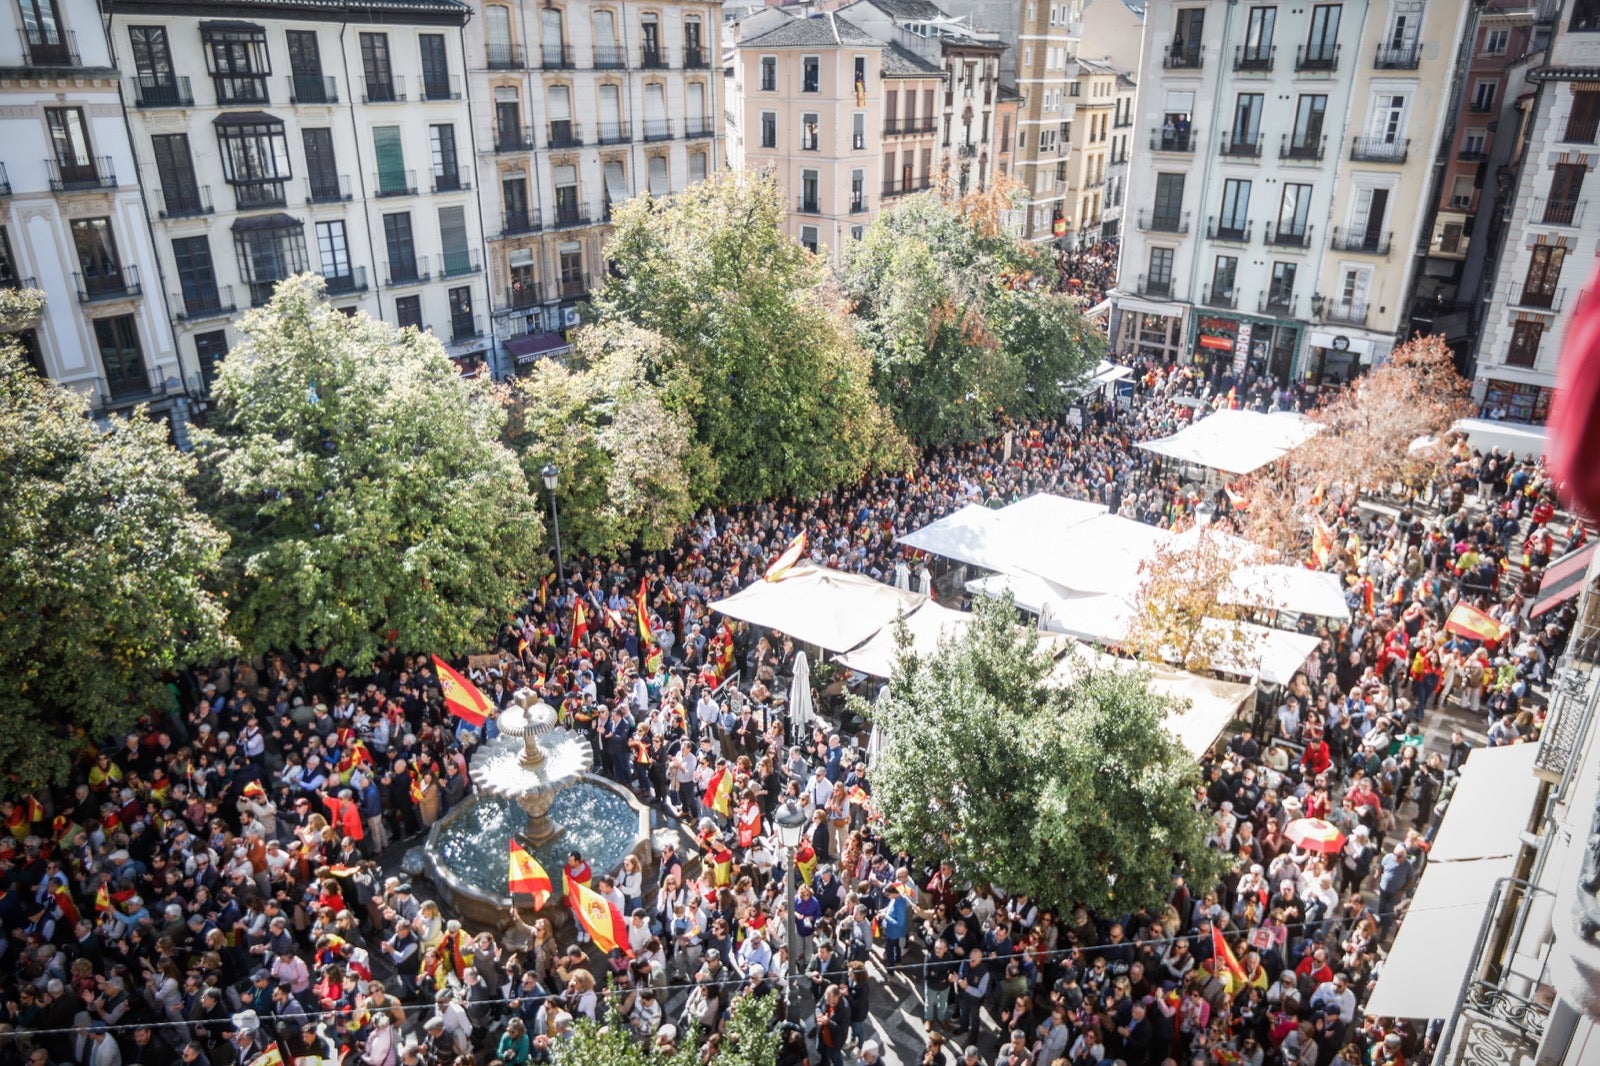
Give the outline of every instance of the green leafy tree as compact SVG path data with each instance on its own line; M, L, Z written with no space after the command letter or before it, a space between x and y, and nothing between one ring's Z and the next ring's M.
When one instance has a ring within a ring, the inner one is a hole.
M782 998L782 989L776 989L770 996L758 997L745 993L731 1003L726 1019L724 1042L716 1061L725 1066L772 1066L777 1060L783 1036L775 1024L775 1012Z
M1056 666L1035 631L1019 626L1009 602L980 599L971 625L929 657L903 650L893 670L887 705L871 711L886 732L887 745L874 767L874 801L885 816L889 842L925 860L951 858L966 877L1063 904L1079 901L1115 912L1165 900L1173 870L1181 868L1195 884L1208 884L1221 870L1222 856L1205 846L1208 824L1194 807L1199 778L1196 762L1162 724L1170 703L1150 690L1146 676L1075 664L1070 681L1051 676Z
M782 191L774 180L729 173L691 187L668 202L639 196L616 209L614 235L605 252L615 268L594 300L602 321L622 320L659 334L667 344L647 370L695 420L696 440L708 447L715 466L717 497L734 503L781 496L806 497L854 480L873 469L909 460L904 441L873 396L869 363L826 281L821 263L785 233Z
M42 293L0 291L0 500L0 690L0 758L13 794L64 779L80 739L100 740L122 732L141 714L167 708L172 698L160 675L191 661L211 659L228 651L225 606L207 587L228 541L185 489L195 472L194 459L171 446L165 426L139 413L100 427L88 418L84 398L40 377L27 366L16 343L3 333L38 317Z
M894 411L900 427L920 445L970 439L990 434L1002 416L1028 417L1061 410L1063 386L1079 379L1104 354L1104 339L1082 319L1078 299L1052 290L1056 269L1048 251L1019 241L993 224L1000 191L951 204L930 193L908 199L879 217L848 251L840 283L854 307L853 323L862 342L872 354L874 383L880 402Z
M586 1018L579 1018L573 1028L571 1039L552 1041L551 1056L555 1066L699 1066L700 1033L696 1025L681 1035L673 1051L667 1054L649 1049L643 1040L632 1033L626 1021L613 1009L608 1010L603 1025ZM770 1066L775 1057L763 1065Z
M500 442L505 415L486 382L464 379L433 336L342 313L322 300L322 280L305 274L282 283L271 303L239 321L244 338L220 367L212 427L196 435L209 498L234 539L227 579L234 592L236 631L252 651L291 645L315 649L332 659L363 668L388 643L450 655L482 648L518 602L518 592L544 564L540 506L515 455Z
M507 388L507 441L518 454L531 485L538 485L542 467L551 462L560 470L563 540L586 553L608 554L634 543L652 551L665 548L695 509L696 486L710 476L705 448L693 440L694 426L686 410L672 406L669 390L650 379L646 368L666 361L661 337L623 322L583 327L574 336L571 366L545 359Z

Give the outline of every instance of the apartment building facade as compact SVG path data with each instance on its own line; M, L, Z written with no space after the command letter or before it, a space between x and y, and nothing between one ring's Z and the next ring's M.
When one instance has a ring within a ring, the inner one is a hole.
M788 200L786 231L809 248L839 262L848 241L859 238L875 216L898 197L934 188L940 180L938 103L946 85L942 69L894 44L883 42L842 15L827 13L806 18L763 12L739 29L729 101L730 123L736 126L734 166L778 176Z
M236 315L268 301L278 280L302 271L320 273L336 306L433 333L465 368L482 362L488 354L488 304L462 33L470 11L456 0L364 1L285 6L248 0L207 8L169 0L129 0L106 6L106 32L118 66L159 263L179 348L193 369L187 384L202 399L219 363L236 339Z
M537 7L473 0L474 13L465 34L475 121L476 158L487 237L493 330L500 347L519 365L561 345L559 332L578 323L581 306L605 272L604 250L612 208L635 195L671 196L725 164L721 0L642 2L631 0L566 0Z
M1600 247L1600 213L1596 204L1596 167L1600 160L1600 2L1569 0L1552 19L1554 32L1540 62L1527 75L1537 87L1537 96L1528 110L1529 122L1515 192L1507 206L1500 254L1488 292L1476 358L1474 396L1492 416L1523 422L1544 423L1553 393L1556 369L1573 307L1589 297Z
M1082 57L1076 63L1078 73L1070 88L1075 99L1074 144L1064 168L1066 195L1063 210L1066 231L1059 241L1069 249L1090 245L1117 234L1121 198L1125 191L1127 164L1133 124L1134 82L1107 63Z
M33 0L7 6L11 32L0 35L0 188L0 286L42 289L48 301L39 320L15 335L36 371L84 394L98 417L148 402L153 412L170 418L179 435L188 413L183 384L195 366L181 363L168 320L158 262L152 252L139 172L124 120L118 73L100 26L99 10L91 0Z
M1126 355L1268 374L1279 380L1340 381L1385 359L1406 326L1407 298L1420 261L1415 252L1428 217L1428 198L1414 192L1432 187L1434 157L1449 120L1450 86L1467 6L1435 0L1311 4L1305 7L1158 1L1148 4L1137 131L1147 137L1149 166L1134 167L1129 177L1119 288L1112 310L1113 346Z

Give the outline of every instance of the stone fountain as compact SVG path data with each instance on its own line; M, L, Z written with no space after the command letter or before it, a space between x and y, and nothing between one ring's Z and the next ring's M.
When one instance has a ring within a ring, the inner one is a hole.
M468 921L499 928L510 923L512 901L506 889L508 842L514 836L539 861L551 878L557 894L540 914L560 923L567 915L562 901L561 868L569 850L578 850L597 874L617 871L626 855L633 852L648 872L652 864L649 811L625 788L591 773L594 755L587 737L557 725L557 711L524 688L498 716L499 735L474 753L469 771L476 791L433 826L422 850L421 864L439 890L441 900Z

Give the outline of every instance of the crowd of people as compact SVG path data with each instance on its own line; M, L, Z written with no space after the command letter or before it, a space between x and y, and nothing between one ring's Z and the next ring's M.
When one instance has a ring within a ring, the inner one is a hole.
M897 855L884 842L860 737L822 723L797 731L783 710L797 648L781 634L728 626L706 605L754 580L802 530L816 562L891 582L907 563L893 539L971 501L1005 503L1039 491L1095 500L1141 521L1175 527L1199 518L1198 497L1133 441L1170 433L1192 415L1176 398L1222 385L1183 369L1138 366L1125 402L1095 401L1077 419L1016 426L1001 438L934 451L908 476L887 476L801 504L769 503L703 513L672 551L569 561L565 583L545 581L473 676L496 707L531 688L592 740L597 767L679 822L691 847L664 849L650 866L595 871L576 853L557 876L586 882L627 917L628 943L602 955L571 924L522 914L514 938L463 926L398 871L397 851L471 793L467 762L483 731L446 715L429 657L395 653L360 671L286 653L174 676L170 702L117 742L85 750L69 787L3 802L0 1066L191 1062L251 1066L269 1052L378 1066L548 1062L582 1018L624 1025L657 1052L699 1033L709 1062L734 999L770 995L784 1026L783 1066L874 1064L884 1055L871 1027L905 998L924 1027L923 1066L1190 1065L1396 1066L1427 1057L1429 1032L1360 1011L1470 742L1429 749L1423 727L1440 712L1484 714L1491 744L1537 735L1540 688L1568 638L1564 612L1527 621L1530 576L1581 533L1552 531L1548 487L1539 466L1457 450L1429 510L1332 515L1338 541L1325 562L1348 586L1353 624L1316 627L1323 644L1291 683L1261 699L1258 720L1205 757L1196 802L1213 822L1212 843L1238 860L1219 885L1174 884L1170 898L1132 914L1105 914L1072 900L1034 900L970 881L938 856ZM790 799L805 813L792 950L785 937L783 870L770 839L775 811ZM1503 621L1507 634L1490 649L1445 631L1443 621L1462 595ZM1302 815L1329 819L1349 841L1326 856L1291 846L1283 831ZM642 584L649 638L633 617Z
M1059 249L1055 253L1058 272L1057 289L1082 296L1090 308L1102 302L1117 280L1120 241L1110 237L1073 250Z

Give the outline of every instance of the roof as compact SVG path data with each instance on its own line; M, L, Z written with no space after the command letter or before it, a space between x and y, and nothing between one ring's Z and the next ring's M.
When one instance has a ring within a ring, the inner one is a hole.
M766 33L739 43L740 48L759 47L763 48L786 47L824 47L842 44L857 46L882 47L883 43L846 19L824 14L805 18L797 18Z
M284 17L295 18L314 13L344 18L351 14L391 15L424 13L447 16L464 21L470 14L470 7L461 0L231 0L227 6L242 16L263 18ZM125 17L140 11L174 13L196 13L210 8L191 0L119 0L115 11Z
M950 16L930 0L865 0L870 4L894 19L913 20L931 20Z
M891 43L885 46L882 58L882 72L885 77L909 77L942 76L943 72L941 67L925 60L897 44Z

